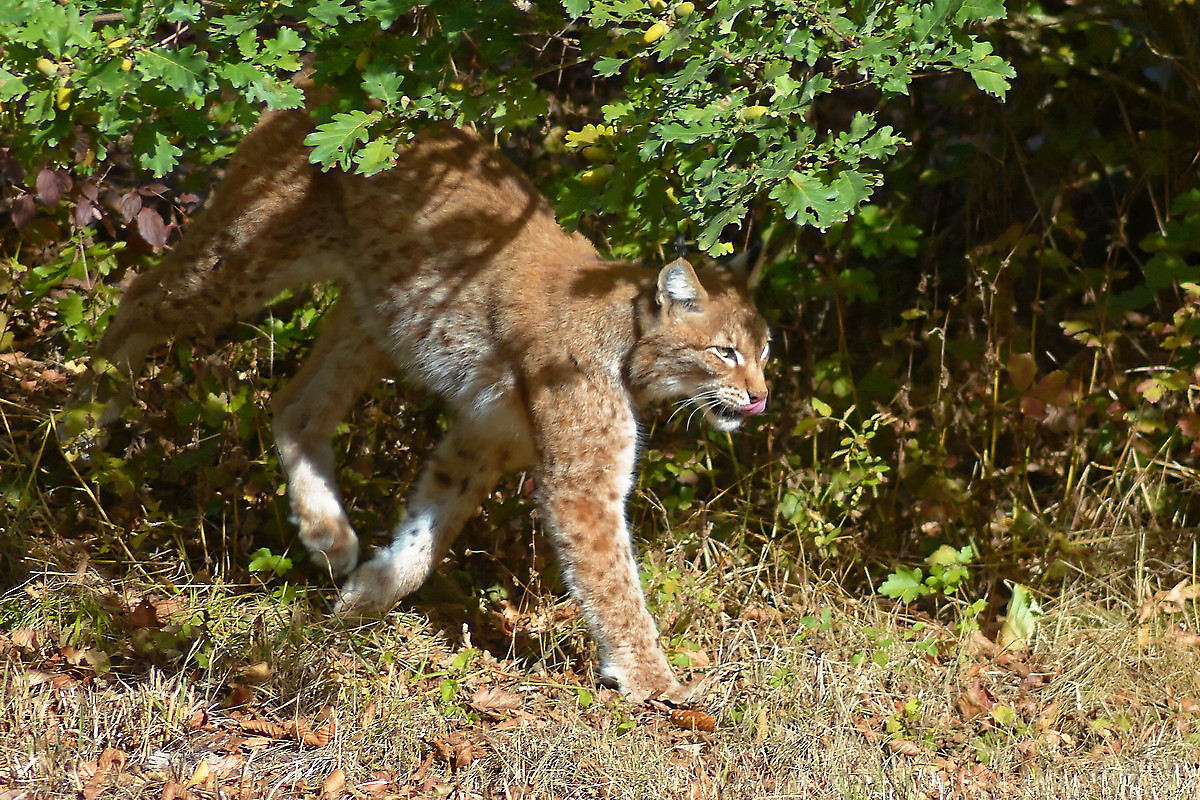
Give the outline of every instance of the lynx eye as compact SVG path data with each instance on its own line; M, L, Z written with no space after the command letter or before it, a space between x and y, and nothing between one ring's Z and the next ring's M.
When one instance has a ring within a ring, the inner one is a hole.
M744 360L740 352L736 349L731 347L715 346L711 346L706 350L715 355L728 365L733 366L741 365Z
M769 356L770 346L769 342L765 344L761 352L759 359L760 362L766 362Z

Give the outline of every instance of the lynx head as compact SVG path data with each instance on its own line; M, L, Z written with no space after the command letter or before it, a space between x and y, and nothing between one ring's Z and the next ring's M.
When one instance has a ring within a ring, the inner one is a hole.
M768 356L768 329L750 297L746 279L738 270L718 267L697 271L681 258L663 267L658 276L652 303L642 312L641 333L631 360L631 383L640 404L666 400L680 401L680 408L692 407L701 412L715 428L725 431L735 430L746 416L762 413L766 409L768 392L762 368Z

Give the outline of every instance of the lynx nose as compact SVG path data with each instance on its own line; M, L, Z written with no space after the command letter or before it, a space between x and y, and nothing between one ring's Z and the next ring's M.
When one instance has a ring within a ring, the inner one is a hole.
M767 406L767 401L769 392L764 390L762 393L748 393L749 404L743 408L743 414L752 415L763 413Z

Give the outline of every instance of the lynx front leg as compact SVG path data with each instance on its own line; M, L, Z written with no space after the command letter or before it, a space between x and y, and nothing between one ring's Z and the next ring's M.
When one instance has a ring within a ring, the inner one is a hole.
M408 515L396 528L392 542L358 570L344 588L335 613L346 614L367 611L386 611L403 597L421 586L438 565L460 530L504 473L529 463L531 457L527 423L515 409L503 408L481 416L459 419L429 458L407 507Z
M288 492L302 542L312 554L322 556L335 576L350 572L358 561L358 539L344 511L336 481L331 440L334 429L363 391L381 378L389 366L385 355L356 326L355 311L343 301L328 314L322 331L304 367L274 399L275 422L274 433L281 460L289 481Z
M620 386L598 387L579 381L579 385L547 391L535 408L535 433L543 459L538 474L540 507L561 560L565 578L580 607L600 650L602 675L616 680L625 694L637 701L655 694L677 697L683 691L673 675L659 642L657 627L646 606L639 579L624 507L632 484L636 453L636 423Z

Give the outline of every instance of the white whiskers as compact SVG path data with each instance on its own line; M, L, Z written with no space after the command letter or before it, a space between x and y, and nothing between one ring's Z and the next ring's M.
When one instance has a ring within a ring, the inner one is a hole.
M685 423L685 429L689 428L695 415L705 410L715 410L725 405L720 399L721 388L706 390L680 400L675 403L676 407L668 419L668 423L685 408L693 407Z

